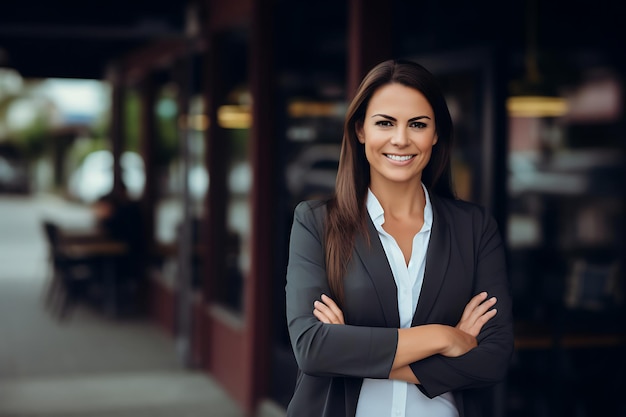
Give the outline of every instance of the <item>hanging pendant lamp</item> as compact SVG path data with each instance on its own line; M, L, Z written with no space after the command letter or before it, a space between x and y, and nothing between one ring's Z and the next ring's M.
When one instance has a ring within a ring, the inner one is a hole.
M509 117L557 117L565 115L568 110L567 101L556 93L554 85L547 83L539 70L537 44L537 17L538 13L537 0L528 0L529 4L527 20L527 50L525 56L525 75L523 79L512 81L510 90L512 94L507 100L506 104Z

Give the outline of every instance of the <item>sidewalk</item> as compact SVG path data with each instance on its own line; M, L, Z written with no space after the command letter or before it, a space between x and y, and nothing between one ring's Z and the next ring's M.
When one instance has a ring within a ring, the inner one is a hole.
M83 206L68 204L53 196L17 197L0 195L0 336L0 417L243 417L244 413L208 374L186 369L180 364L176 354L175 341L146 319L111 320L87 308L78 308L67 322L58 322L43 309L42 298L45 283L47 250L40 222L43 217L52 217L67 226L86 227L90 226L90 215Z

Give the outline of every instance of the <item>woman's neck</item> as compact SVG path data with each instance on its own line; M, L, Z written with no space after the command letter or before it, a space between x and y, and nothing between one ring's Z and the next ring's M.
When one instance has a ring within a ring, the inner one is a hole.
M403 183L378 183L373 180L370 184L370 188L378 200L386 214L396 217L412 216L414 214L423 212L425 205L425 194L420 180Z

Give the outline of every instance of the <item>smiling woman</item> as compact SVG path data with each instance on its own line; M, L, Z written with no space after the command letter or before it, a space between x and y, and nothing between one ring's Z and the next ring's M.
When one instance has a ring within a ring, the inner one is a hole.
M418 186L421 180L421 173L429 161L432 149L437 140L433 110L423 94L414 89L394 82L382 87L374 93L370 100L364 121L357 125L357 135L359 142L365 145L365 153L370 166L370 187L381 191L411 180Z
M433 76L424 67L409 61L385 61L370 71L362 82L347 112L334 196L326 201L304 201L296 207L291 236L286 288L287 318L293 350L300 370L295 391L288 408L288 416L374 417L393 414L399 416L486 417L484 389L504 379L513 349L511 297L507 279L503 245L494 219L482 207L455 198L450 179L450 154L452 123L446 102Z

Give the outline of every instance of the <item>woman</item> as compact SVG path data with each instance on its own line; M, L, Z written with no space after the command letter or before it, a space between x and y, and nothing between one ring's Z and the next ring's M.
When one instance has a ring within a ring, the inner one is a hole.
M288 408L288 416L371 417L392 416L475 417L488 415L484 407L485 389L504 379L513 348L511 302L502 243L495 221L482 207L455 199L451 185L450 162L452 123L445 100L433 76L419 64L405 61L386 61L373 68L362 82L347 112L335 193L329 201L303 201L296 209L292 228L286 290L288 328L299 371L295 392Z

